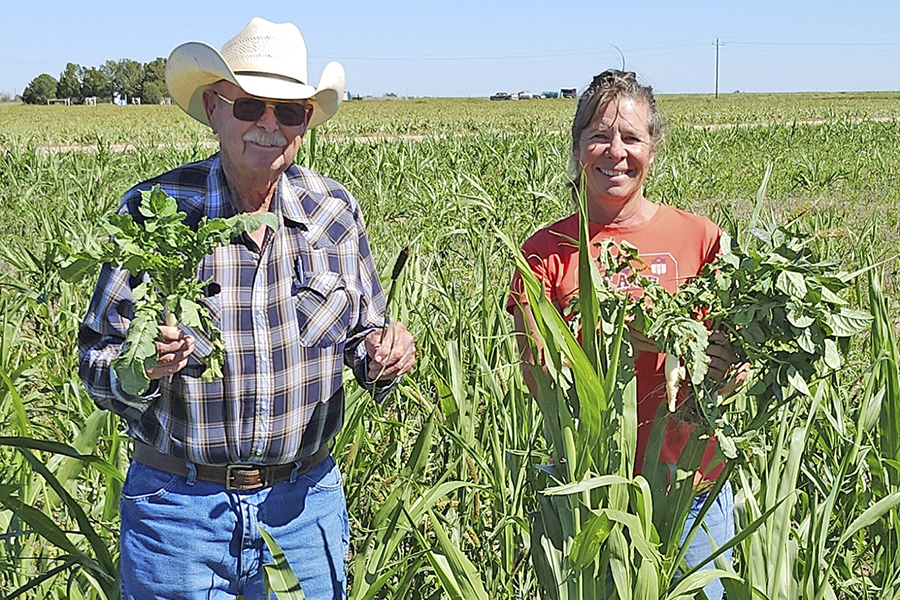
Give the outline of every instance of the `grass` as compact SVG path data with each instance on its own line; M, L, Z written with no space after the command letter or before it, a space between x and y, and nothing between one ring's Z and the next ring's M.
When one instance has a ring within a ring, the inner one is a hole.
M572 212L565 178L573 100L491 102L481 99L352 101L317 133L314 168L346 184L361 202L375 255L386 281L399 249L415 240L392 310L418 336L419 365L385 404L377 405L353 383L348 386L346 423L333 448L344 472L353 533L351 598L489 597L510 599L543 597L533 562L533 516L539 505L534 467L556 451L545 435L540 410L525 390L504 302L512 270L511 255L498 234L519 243L535 229ZM650 197L709 216L730 232L748 222L757 188L772 164L763 216L780 219L810 205L800 223L809 230L845 230L846 234L821 241L822 254L840 259L846 270L886 260L870 279L862 278L847 300L853 305L879 308L878 331L849 345L849 365L811 398L785 407L776 424L759 436L759 447L735 467L735 484L745 525L771 509L778 517L738 543L734 568L747 581L729 595L739 599L754 584L770 596L815 598L829 588L837 598L888 598L898 579L896 510L889 510L845 537L844 532L898 491L895 413L881 414L896 405L896 344L889 335L897 326L898 185L897 122L856 119L899 116L900 94L761 95L725 94L717 100L704 96L662 96L659 103L669 131L646 188ZM57 271L65 256L99 233L98 224L132 183L208 154L209 134L174 107L0 107L0 350L0 525L0 590L21 590L24 598L103 598L114 594L105 577L115 560L118 485L126 467L127 441L118 419L97 416L77 377L73 343L91 288L61 283ZM62 457L60 447L24 448L37 440L56 442L103 459L103 464ZM45 152L40 145L97 144L97 152ZM697 128L722 123L752 123L753 127ZM112 144L133 144L134 150L114 153ZM55 523L71 547L47 523Z
M569 131L576 101L571 99L547 99L528 101L493 102L483 98L459 98L447 99L417 98L408 100L357 100L344 103L336 116L320 128L323 136L342 137L393 135L454 135L485 131L518 132L523 125L539 127L543 131ZM95 106L36 106L9 103L0 105L0 147L37 145L130 144L140 147L162 143L190 144L211 139L208 129L189 117L176 106L132 105L122 107L106 104ZM863 93L758 94L722 94L718 99L704 95L659 95L659 110L670 129L740 124L762 125L777 122L789 124L804 121L839 121L849 119L900 119L900 92L867 92Z

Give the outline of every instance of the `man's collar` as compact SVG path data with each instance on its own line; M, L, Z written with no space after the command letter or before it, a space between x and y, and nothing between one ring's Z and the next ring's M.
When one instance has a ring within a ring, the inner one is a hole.
M291 165L287 171L281 175L270 210L280 215L284 226L297 225L307 232L303 235L309 243L324 246L329 246L339 243L353 230L353 216L347 209L345 201L318 191L313 183L315 175L296 165ZM206 208L208 217L230 217L237 213L236 206L227 184L221 165L220 156L216 155L213 160L206 200L207 204Z
M310 192L300 187L295 187L288 176L288 172L298 167L292 165L287 172L282 174L279 182L279 186L276 195L278 204L275 210L279 210L285 220L289 220L304 226L309 230L314 223L303 204L303 197Z
M279 193L281 198L280 211L286 224L292 222L302 226L306 232L304 236L309 243L323 247L339 244L356 229L354 213L349 208L347 200L336 194L330 194L323 178L302 167L293 164L285 173Z
M221 153L217 153L212 158L207 188L205 212L210 218L219 217L231 217L238 213L237 205L230 190L221 161ZM280 176L270 210L281 215L286 219L302 225L308 225L312 221L305 211L297 193L303 193L303 189L294 189L286 172ZM297 169L293 164L290 169Z

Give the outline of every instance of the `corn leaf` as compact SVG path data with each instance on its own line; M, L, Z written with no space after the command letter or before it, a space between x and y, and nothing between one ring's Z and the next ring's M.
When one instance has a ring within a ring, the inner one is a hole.
M488 600L487 592L475 566L458 547L451 542L446 532L433 512L429 510L430 522L434 532L440 552L433 551L426 554L427 558L434 569L444 589L452 600ZM415 529L421 544L427 543Z
M306 597L296 576L290 566L282 550L273 537L263 528L259 526L259 531L273 557L273 563L267 563L263 565L264 575L267 589L274 591L279 600L305 600Z
M569 554L569 562L574 569L581 569L593 562L600 553L601 547L612 531L613 523L605 511L600 511L590 515L580 532L574 537L571 550Z

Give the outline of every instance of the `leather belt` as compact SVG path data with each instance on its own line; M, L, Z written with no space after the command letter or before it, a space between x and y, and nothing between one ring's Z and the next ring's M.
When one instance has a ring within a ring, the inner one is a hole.
M263 465L241 464L223 466L194 464L197 480L207 482L222 484L229 490L242 491L249 491L271 486L282 481L289 480L296 467L297 475L303 474L326 458L330 454L327 445L323 445L312 455L296 463L277 465ZM155 448L136 440L132 459L139 463L174 475L188 477L190 473L187 461L161 452Z

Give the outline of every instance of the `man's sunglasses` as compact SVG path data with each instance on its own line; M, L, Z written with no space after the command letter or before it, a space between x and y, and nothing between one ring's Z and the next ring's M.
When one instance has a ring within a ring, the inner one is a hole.
M298 126L305 123L307 105L295 102L266 102L260 99L244 97L235 100L231 100L214 91L216 96L232 106L234 117L243 121L256 122L263 116L268 106L272 106L276 118L283 126Z

